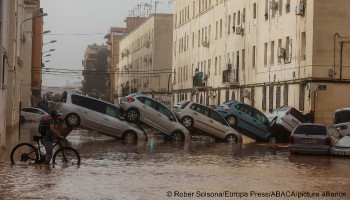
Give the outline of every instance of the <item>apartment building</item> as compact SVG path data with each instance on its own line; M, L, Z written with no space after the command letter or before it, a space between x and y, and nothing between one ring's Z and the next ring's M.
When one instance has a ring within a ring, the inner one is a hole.
M124 96L136 92L153 95L167 94L171 85L171 82L169 78L171 74L172 57L173 15L171 14L151 14L146 20L133 30L126 35L119 43L120 47L119 64L118 64L116 89L118 96L118 101Z
M350 107L350 96L343 92L350 89L349 79L350 73L349 69L350 60L349 56L350 45L347 45L346 37L350 36L350 28L345 25L350 17L349 9L350 5L346 0L329 1L325 0L292 1L286 0L176 0L174 4L173 67L173 98L174 104L186 98L207 105L218 105L229 100L243 101L254 106L266 113L285 104L295 107L305 114L311 110L315 111L315 121L323 123L332 123L335 109L343 107Z
M115 77L116 72L116 68L119 62L119 42L127 33L131 31L135 28L145 20L145 18L141 17L128 17L123 21L127 23L125 28L121 27L112 27L108 30L108 34L103 38L107 39L107 43L106 41L108 52L107 58L109 75L107 78L108 87L110 91L110 97L109 101L114 103L114 98L117 97L115 91L116 75Z

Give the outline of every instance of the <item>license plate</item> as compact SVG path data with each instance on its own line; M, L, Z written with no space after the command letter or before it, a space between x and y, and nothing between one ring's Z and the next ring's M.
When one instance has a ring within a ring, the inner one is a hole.
M335 155L345 155L345 152L343 151L335 151L335 153L334 151Z
M305 143L317 143L317 139L308 138L304 138L300 140L302 141L300 142Z

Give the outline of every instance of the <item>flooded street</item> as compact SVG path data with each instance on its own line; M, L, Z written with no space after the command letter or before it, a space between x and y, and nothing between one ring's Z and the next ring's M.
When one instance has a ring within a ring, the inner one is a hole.
M12 137L8 137L8 146L1 150L0 159L0 199L144 199L238 199L236 192L242 194L242 199L299 199L295 197L285 196L266 198L255 193L286 192L291 192L316 193L320 195L324 192L337 193L343 193L343 198L330 196L326 197L300 198L301 199L350 199L350 159L342 157L290 155L287 144L280 144L274 145L256 143L245 137L243 144L237 144L215 143L211 141L194 141L182 143L165 142L160 138L150 136L147 142L140 141L135 144L130 144L101 135L97 133L83 130L75 130L67 137L68 145L74 147L79 151L82 161L80 166L71 166L64 168L60 166L46 167L41 165L21 166L11 166L9 155L13 146L20 142L32 142L31 138L37 129L37 123L26 123L21 129L21 137L18 141L18 133L13 133ZM221 196L226 190L230 196Z

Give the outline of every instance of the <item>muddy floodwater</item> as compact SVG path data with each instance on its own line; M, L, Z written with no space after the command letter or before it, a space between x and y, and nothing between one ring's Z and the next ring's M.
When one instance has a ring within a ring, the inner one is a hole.
M72 146L79 151L82 161L81 165L62 168L62 166L47 167L40 165L23 166L11 165L9 156L12 147L20 142L32 142L32 135L36 133L38 123L26 123L21 129L20 139L17 132L9 130L6 146L0 149L0 199L114 199L129 200L143 199L147 200L180 199L350 199L350 159L345 157L321 156L289 155L288 144L279 144L275 145L256 143L245 136L243 144L234 144L218 143L201 136L194 141L180 143L165 142L161 137L149 136L148 142L126 143L94 132L83 130L75 130L68 136L66 145Z

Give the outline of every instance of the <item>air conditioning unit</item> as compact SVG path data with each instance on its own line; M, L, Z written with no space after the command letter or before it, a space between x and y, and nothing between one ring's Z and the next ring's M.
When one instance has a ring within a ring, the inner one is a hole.
M284 48L278 48L277 53L277 57L280 58L284 58L285 57L285 53L286 53Z
M269 4L269 8L272 9L278 9L278 4L279 3L275 2L275 0L270 0Z
M241 26L237 26L236 29L236 34L239 35L243 35L243 31L244 31L242 27Z
M298 15L304 15L304 4L297 4L295 8L295 14Z
M209 42L205 41L203 41L202 46L205 47L209 48Z
M148 61L148 58L146 57L144 57L143 61L146 62Z

